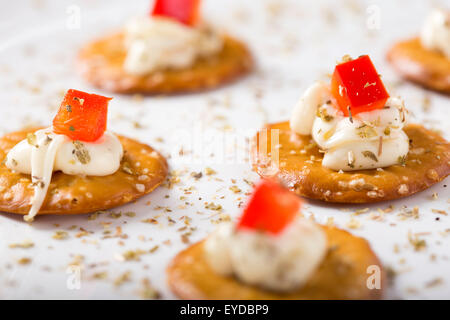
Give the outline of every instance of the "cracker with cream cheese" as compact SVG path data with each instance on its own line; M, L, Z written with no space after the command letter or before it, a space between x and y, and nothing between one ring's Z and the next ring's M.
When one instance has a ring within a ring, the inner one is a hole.
M424 48L418 37L410 40L403 41L396 44L388 51L387 58L396 70L405 78L421 85L427 88L445 93L450 95L450 60L444 54Z
M113 174L105 176L90 176L68 175L61 172L54 172L51 181L45 201L38 214L55 214L62 215L88 213L115 207L128 203L151 192L165 180L168 170L168 165L164 157L151 147L129 138L118 136L124 150L124 154L119 170ZM8 134L0 139L0 190L0 211L26 215L30 209L30 201L33 195L33 189L30 175L23 174L12 171L5 166L4 160L9 150L22 140L27 138L27 134L35 132L38 128L33 128Z
M247 47L242 43L228 36L224 36L224 44L222 50L217 54L211 57L198 59L192 67L179 70L164 70L145 75L133 75L126 73L123 67L126 55L123 33L116 33L93 42L81 49L77 61L78 67L83 77L93 85L99 88L118 93L168 94L192 92L215 88L247 74L253 69L253 59Z
M322 226L328 238L329 246L327 255L321 265L304 286L294 292L284 293L273 292L244 284L233 277L224 277L215 273L208 264L204 257L203 241L188 248L177 255L167 269L168 283L172 291L179 297L183 299L209 299L213 300L222 299L251 300L295 300L334 299L338 300L345 299L381 299L385 288L386 282L385 274L379 260L366 240L352 235L346 231L333 227ZM379 289L375 288L369 289L367 283L375 284L367 280L371 275L368 270L375 276L379 276Z
M410 140L409 152L406 158L398 160L398 164L381 169L360 170L344 172L334 171L322 166L323 155L310 136L297 134L290 129L288 121L268 125L266 134L262 136L267 143L255 143L255 152L252 160L255 171L264 177L276 176L291 190L304 197L330 202L347 203L366 203L397 199L408 196L428 188L432 185L442 180L450 174L450 143L436 133L418 125L408 125L404 129ZM279 138L278 145L272 148L271 143L271 130L279 130ZM272 161L272 152L278 152L278 161Z

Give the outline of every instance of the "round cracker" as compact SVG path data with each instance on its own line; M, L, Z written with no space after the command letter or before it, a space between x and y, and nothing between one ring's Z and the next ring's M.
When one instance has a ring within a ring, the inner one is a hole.
M422 45L419 38L415 38L410 40L399 42L390 49L387 55L388 59L394 67L403 77L419 84L425 87L445 93L450 94L450 59L441 53L426 49Z
M168 166L164 157L149 146L119 135L124 151L124 156L119 170L113 174L106 176L91 176L69 175L59 172L54 172L49 187L46 198L38 214L76 214L93 212L119 206L128 203L149 193L162 183L167 175ZM22 140L26 138L28 133L36 132L37 128L9 133L0 139L0 190L0 211L21 214L27 214L30 208L30 201L34 193L30 175L14 172L5 166L4 160L9 150Z
M126 49L124 45L124 33L117 33L101 39L89 44L80 51L78 58L78 66L85 79L96 87L119 93L169 94L174 93L191 92L214 88L231 81L250 72L253 67L253 59L247 47L242 43L228 36L223 37L224 44L222 50L217 54L211 57L198 59L193 66L187 69L169 69L142 76L131 75L125 72L123 66L126 55Z
M330 202L351 203L367 203L395 199L408 196L425 189L442 180L450 174L450 143L434 132L414 124L406 126L404 130L410 139L410 149L405 163L384 168L380 170L375 169L343 172L340 173L322 166L323 155L310 136L302 136L291 131L288 122L267 125L266 136L270 136L267 132L279 132L278 146L273 149L278 151L279 159L278 165L273 169L274 164L267 161L271 148L271 139L267 139L267 150L263 149L265 144L259 143L253 158L254 168L261 176L277 176L287 187L301 196ZM258 138L263 137L259 132Z
M204 257L203 241L195 244L177 255L169 266L167 271L169 287L179 297L183 299L213 299L262 300L303 300L326 299L380 299L384 290L385 276L380 262L371 249L367 241L338 228L323 226L328 238L329 247L328 252L321 265L304 286L295 292L283 293L272 292L244 284L233 277L224 277L215 273L210 267ZM371 266L378 266L381 288L370 290L367 285L369 276L373 273L373 269L367 269Z

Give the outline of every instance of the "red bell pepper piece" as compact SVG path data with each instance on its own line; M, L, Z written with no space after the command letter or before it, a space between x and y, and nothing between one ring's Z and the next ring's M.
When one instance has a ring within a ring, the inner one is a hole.
M302 202L300 198L293 193L284 188L274 181L268 180L262 180L256 187L251 198L248 203L237 225L237 229L250 229L277 234L282 231L285 227L291 223L300 210Z
M332 76L331 87L332 94L335 99L337 104L346 116L349 116L349 108L352 115L362 112L383 108L389 96L371 60L367 54L356 59L343 63L337 65Z
M63 134L74 140L89 142L95 141L102 136L106 129L108 104L111 98L79 91L73 89L69 89L64 97L57 114L53 120L53 131L58 134Z
M190 26L195 25L198 20L199 12L200 0L156 0L153 9L151 13L152 16L162 16L172 18L182 23Z

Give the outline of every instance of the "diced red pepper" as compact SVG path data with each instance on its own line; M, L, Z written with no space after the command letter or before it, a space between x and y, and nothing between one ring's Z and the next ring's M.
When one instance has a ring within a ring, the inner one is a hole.
M290 224L299 212L302 202L298 196L284 188L274 181L268 180L262 180L256 187L251 198L248 203L237 225L237 229L250 229L267 232L274 234L281 232L287 226Z
M352 115L362 112L383 108L389 96L371 60L367 54L356 59L336 65L331 82L331 88L332 94L340 108L346 116L349 116L349 107Z
M69 89L64 97L57 114L53 120L53 131L58 134L63 134L74 140L89 142L95 141L102 136L106 129L107 123L107 118L108 104L111 98L79 91L73 89Z
M199 12L200 0L156 0L153 9L151 13L152 16L163 16L172 18L182 23L190 26L195 25L198 20Z

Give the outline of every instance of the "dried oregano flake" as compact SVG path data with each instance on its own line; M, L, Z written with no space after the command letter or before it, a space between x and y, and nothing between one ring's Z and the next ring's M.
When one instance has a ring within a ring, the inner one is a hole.
M75 150L74 148L73 152L79 161L80 163L85 164L89 163L91 159L88 151L83 143L77 140L76 140L72 142L75 147Z
M350 168L354 168L355 161L355 157L354 156L353 151L349 151L347 155L348 159L348 163L347 164Z
M404 166L406 164L407 156L405 155L401 156L400 155L397 159L398 164Z
M364 138L371 138L377 136L377 131L373 128L365 124L364 125L358 128L357 129L357 133L359 137Z
M28 133L27 136L27 140L28 144L29 144L35 147L38 147L37 140L37 138L35 134L33 133Z
M322 119L323 121L328 122L332 121L334 118L334 117L328 114L326 109L324 108L318 108L316 114L316 116Z
M369 158L376 162L378 162L378 159L376 155L372 152L368 150L367 150L360 152L362 153L364 157Z

